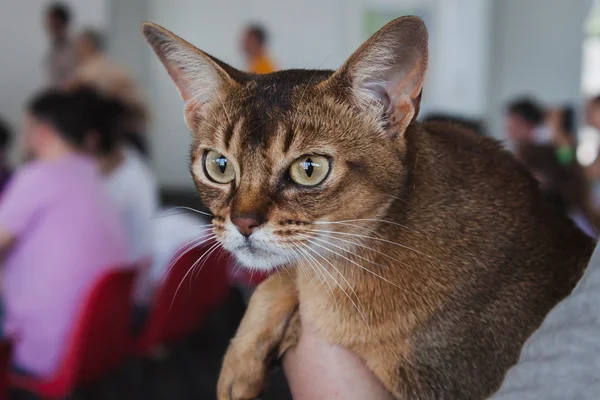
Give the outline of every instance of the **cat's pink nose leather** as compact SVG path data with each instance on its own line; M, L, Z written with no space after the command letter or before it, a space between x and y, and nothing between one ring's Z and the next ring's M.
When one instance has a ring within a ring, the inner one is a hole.
M254 230L260 226L264 221L260 221L262 220L256 216L252 215L242 215L240 216L235 216L231 218L232 223L236 226L241 234L248 237L252 234Z

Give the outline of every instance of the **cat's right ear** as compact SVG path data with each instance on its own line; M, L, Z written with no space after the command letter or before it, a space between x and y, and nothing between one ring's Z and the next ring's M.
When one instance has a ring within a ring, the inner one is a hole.
M406 128L416 117L419 111L421 94L428 60L428 34L424 23L420 18L408 16L399 18L388 23L363 44L342 66L331 79L343 85L350 85L351 100L363 114L375 120L381 129L382 134L392 136L403 133Z
M186 109L191 108L195 109L220 97L227 87L236 84L234 76L242 73L202 51L161 26L146 22L142 24L142 31L146 39L164 66L177 87L180 94L186 104Z

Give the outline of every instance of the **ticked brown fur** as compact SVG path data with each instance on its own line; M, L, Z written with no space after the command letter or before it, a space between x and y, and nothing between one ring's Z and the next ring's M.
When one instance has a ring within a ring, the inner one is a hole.
M225 357L218 389L218 399L252 399L262 391L269 360L295 344L302 321L308 321L325 341L345 347L361 358L397 399L484 399L498 387L507 369L516 362L523 342L539 325L549 310L575 286L590 256L594 244L567 219L545 204L534 179L498 143L448 124L420 124L416 120L427 57L426 32L420 19L402 18L387 25L356 52L338 71L287 71L261 76L244 74L203 53L159 26L145 25L144 32L186 100L186 121L196 137L192 149L192 172L201 197L213 214L214 233L226 247L232 243L232 216L255 216L276 246L297 255L280 274L275 274L259 286ZM291 183L287 170L294 160L313 153L330 158L330 174L319 186L305 187ZM206 151L218 151L235 170L236 180L224 185L209 181L202 163Z

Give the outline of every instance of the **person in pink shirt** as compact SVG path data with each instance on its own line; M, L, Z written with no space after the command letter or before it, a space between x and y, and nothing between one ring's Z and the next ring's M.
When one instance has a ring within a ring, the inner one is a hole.
M3 256L2 265L1 294L4 310L3 333L15 342L15 364L18 369L40 377L50 376L59 366L76 318L85 297L95 282L110 269L123 267L126 254L125 236L117 215L106 196L101 177L93 160L79 151L84 147L91 117L82 108L75 94L56 92L45 92L37 97L29 104L26 114L26 146L33 161L16 173L0 203L0 251Z

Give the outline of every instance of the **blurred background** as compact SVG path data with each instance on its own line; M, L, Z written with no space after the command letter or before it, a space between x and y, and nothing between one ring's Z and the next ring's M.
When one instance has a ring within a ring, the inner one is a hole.
M193 189L186 163L175 161L186 159L189 137L181 117L182 103L162 67L155 59L139 32L140 23L145 20L161 24L202 49L239 68L246 68L239 42L243 29L249 23L261 23L268 32L270 53L279 68L336 68L375 30L390 19L403 14L416 14L425 18L430 31L430 67L421 116L431 112L445 112L483 121L490 135L503 140L503 113L505 104L517 96L532 96L545 105L573 104L579 106L587 97L600 92L600 53L598 49L599 17L595 18L591 0L531 0L524 2L517 0L311 0L304 1L243 0L127 0L66 0L73 12L72 36L85 27L95 27L105 35L107 53L130 71L140 83L149 102L152 115L149 134L152 150L151 162L161 188L165 190ZM0 114L18 128L24 101L44 84L43 63L49 44L42 19L44 7L50 2L39 0L3 0L5 11L0 16L0 50L4 56L0 76Z
M191 137L182 119L182 102L170 79L140 34L140 22L151 21L164 26L203 50L240 69L263 73L289 68L336 69L367 38L386 23L400 15L418 15L424 19L430 32L430 63L420 115L421 119L443 119L470 126L477 133L502 140L532 171L551 200L592 236L597 236L596 225L600 194L600 130L600 0L99 0L65 0L59 3L43 0L2 0L0 16L0 142L6 179L23 164L29 149L24 136L28 126L22 115L33 95L47 88L90 87L127 105L131 113L117 153L98 153L99 166L119 166L120 159L134 160L133 177L145 176L146 186L133 185L138 194L148 190L146 217L148 225L137 230L155 232L146 250L128 261L156 263L153 293L138 347L133 352L121 349L122 360L109 363L109 379L80 393L81 397L135 398L213 398L221 355L242 314L250 291L263 277L232 274L232 262L219 252L209 253L203 260L207 267L194 279L213 285L212 295L191 296L195 283L184 283L186 298L179 300L185 310L187 302L202 302L203 308L167 321L166 310L151 323L160 296L174 298L188 272L205 253L212 250L203 209L188 170L188 154ZM284 377L279 373L265 398L287 398ZM176 333L165 333L165 326L176 322L195 317L193 325L179 327ZM12 378L12 386L43 394L39 386ZM113 192L122 192L131 184L124 178L111 182ZM198 244L203 252L180 257L192 244ZM79 385L79 379L63 378L70 382L69 390ZM6 366L14 365L7 345ZM43 379L60 376L58 368ZM4 221L0 199L0 228Z

